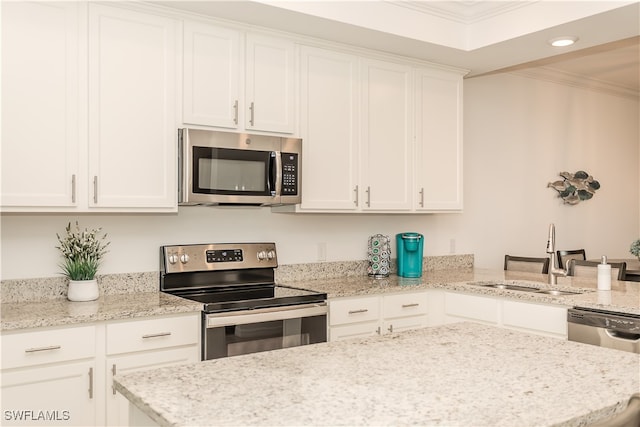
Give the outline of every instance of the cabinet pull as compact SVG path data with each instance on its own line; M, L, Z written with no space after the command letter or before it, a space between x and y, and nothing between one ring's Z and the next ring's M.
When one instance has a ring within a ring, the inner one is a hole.
M424 208L424 188L421 188L420 193L419 191L420 197L420 206Z
M377 329L376 328L376 332L379 336L381 333L381 328L379 325Z
M113 364L112 367L112 377L115 377L116 375L116 364ZM116 392L115 385L112 378L112 394L115 395L116 395Z
M60 345L54 345L52 346L40 347L34 348L30 348L25 350L25 353L33 353L43 351L57 350L62 348L61 347Z
M93 367L89 368L89 390L88 388L89 398L92 399L93 399Z
M393 324L389 325L388 330L390 333L393 333L393 325L391 325Z
M363 313L368 312L368 309L360 309L356 310L350 310L348 313L349 315L354 314Z
M76 174L74 174L73 173L71 182L72 190L71 200L75 205L76 201Z
M98 194L97 196L98 190L98 177L96 176L94 176L93 181L93 198L94 204L97 204L98 202Z
M143 339L152 338L162 337L171 335L171 332L161 332L159 333L143 335L142 337Z
M355 194L355 198L354 203L356 207L359 205L359 187L360 186L356 185L354 190Z
M254 126L254 102L251 102L249 109L250 111L250 120L249 122L251 126Z
M371 193L370 186L367 186L367 191L366 189L367 197L367 202L366 200L367 207L370 207L371 205Z
M234 109L234 124L238 125L238 101L237 99L234 103L233 107Z
M413 303L409 304L404 304L403 303L402 308L406 308L415 307L419 306L419 303Z

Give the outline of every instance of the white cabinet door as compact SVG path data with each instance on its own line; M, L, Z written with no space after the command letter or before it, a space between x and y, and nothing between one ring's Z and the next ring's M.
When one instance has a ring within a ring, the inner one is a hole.
M256 34L248 33L246 37L246 74L245 129L285 133L293 133L295 129L295 95L294 91L295 75L295 65L294 61L295 47L294 43L290 41Z
M171 210L177 209L176 148L177 123L175 118L176 92L176 39L177 21L164 17L101 5L89 4L89 171L90 193L89 206L99 208L164 208Z
M364 199L363 210L397 210L408 211L412 208L411 189L413 172L412 151L412 120L413 114L411 90L411 67L400 64L373 60L364 60L362 68L362 137L363 141L361 179L362 185L361 194Z
M78 2L2 2L2 150L1 165L2 183L1 198L3 207L71 207L76 205L78 177L79 109L79 47Z
M41 366L2 372L2 425L61 425L86 426L97 425L94 383L95 364L94 360L62 364Z
M500 301L495 298L448 292L444 294L444 306L445 322L465 320L479 321L480 323L495 324L499 324L500 310Z
M358 58L354 56L311 47L301 47L300 63L301 73L301 109L300 114L301 135L303 139L302 198L301 209L336 210L354 210L358 208L358 104Z
M198 347L192 344L191 346L126 355L111 357L107 357L107 379L106 383L108 386L106 408L106 413L107 425L112 426L127 426L129 419L129 401L120 394L117 393L113 384L113 376L126 374L132 372L169 366L185 363L196 362L200 360Z
M414 191L415 209L422 211L462 210L462 75L455 73L437 70L418 69L416 79L416 181Z
M188 124L195 124L237 129L239 124L240 104L240 43L241 33L236 30L199 23L188 21L184 22L183 102L183 123Z
M567 329L567 307L512 301L503 301L502 312L502 323L505 327L516 329L558 337L566 339L568 334Z

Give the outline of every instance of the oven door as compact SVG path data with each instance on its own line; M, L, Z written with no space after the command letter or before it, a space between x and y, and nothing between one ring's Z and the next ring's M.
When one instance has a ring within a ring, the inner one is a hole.
M327 307L326 303L264 308L245 311L222 313L205 313L203 329L203 350L202 359L207 360L225 357L323 342L327 342Z

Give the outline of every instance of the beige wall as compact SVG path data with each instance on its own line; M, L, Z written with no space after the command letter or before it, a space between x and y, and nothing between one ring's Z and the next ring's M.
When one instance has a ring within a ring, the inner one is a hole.
M109 234L112 245L100 273L155 271L158 267L158 247L165 244L242 241L276 241L281 264L318 261L318 244L326 244L328 261L365 259L367 238L374 233L393 234L413 230L425 234L425 254L474 253L477 266L501 268L504 253L544 257L548 224L556 223L558 248L585 247L589 256L629 257L629 243L640 236L640 164L638 120L639 101L513 75L496 75L466 80L465 85L465 208L463 214L417 215L292 215L271 213L270 209L184 207L175 215L3 215L2 220L1 276L5 279L55 276L59 271L56 232L61 233L68 221L80 220L81 225L91 227L102 226ZM572 172L581 169L587 171L603 184L593 199L575 206L565 206L546 183L559 179L558 172L566 170Z

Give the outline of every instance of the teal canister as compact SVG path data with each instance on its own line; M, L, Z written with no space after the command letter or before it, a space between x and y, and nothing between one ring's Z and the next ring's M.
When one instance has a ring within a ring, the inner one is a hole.
M424 236L418 233L412 232L405 232L396 235L397 253L397 272L398 276L410 278L422 277L423 249Z

